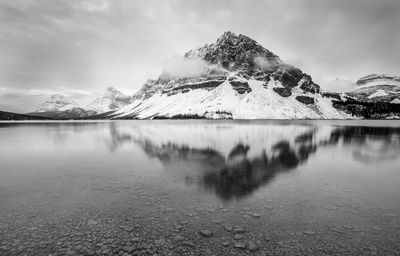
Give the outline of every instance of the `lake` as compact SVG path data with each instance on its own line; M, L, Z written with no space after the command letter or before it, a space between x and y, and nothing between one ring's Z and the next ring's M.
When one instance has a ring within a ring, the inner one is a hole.
M170 120L150 121L138 121L134 121L0 123L0 255L256 255L400 255L400 121L174 121Z

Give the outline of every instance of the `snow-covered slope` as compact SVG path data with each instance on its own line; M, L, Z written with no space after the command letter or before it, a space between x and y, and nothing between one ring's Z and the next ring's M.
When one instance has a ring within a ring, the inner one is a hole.
M260 45L254 40L243 35L236 35L230 32L225 32L216 42L188 52L182 60L180 68L171 68L167 67L157 80L149 80L138 93L132 97L132 103L114 112L110 118L138 118L142 119L155 118L184 118L188 117L205 118L264 119L315 119L326 118L341 119L351 117L333 108L330 97L322 97L319 86L313 82L311 77L296 67L286 64L276 55Z
M98 114L115 110L120 108L130 103L130 96L124 94L113 87L109 87L105 92L103 96L103 97L95 99L89 104L84 108L87 110L93 111Z
M353 91L348 93L349 95L354 97L362 101L381 102L396 103L400 103L400 77L387 75L379 75L373 74L359 79L355 84L359 87Z
M40 113L41 112L56 112L68 110L79 106L75 103L75 102L60 94L57 94L53 95L47 100L36 110L34 112Z
M145 100L137 100L134 103L122 108L114 113L112 117L134 116L141 119L159 117L178 117L179 115L194 116L201 116L207 118L259 119L314 119L327 118L340 119L348 117L334 108L330 99L323 97L319 94L314 95L310 93L305 93L299 90L294 92L290 97L282 97L273 90L274 81L269 82L270 87L265 88L262 81L252 80L248 80L249 86L252 90L250 93L240 94L234 90L228 79L220 85L212 90L202 89L192 90L186 93L179 93L168 96L167 94L157 93ZM310 104L306 104L299 101L298 96L315 102Z

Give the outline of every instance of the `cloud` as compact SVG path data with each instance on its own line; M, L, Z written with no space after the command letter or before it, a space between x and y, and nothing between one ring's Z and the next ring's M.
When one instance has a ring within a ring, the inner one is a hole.
M79 3L77 4L82 8L90 12L104 12L108 10L109 6L109 2L105 0L87 0Z
M269 70L275 66L266 58L261 56L258 57L255 57L254 60L255 65L260 68L264 70Z
M329 77L340 77L353 80L370 73L383 73L398 74L400 63L400 34L396 33L400 25L400 0L339 0L331 1L309 0L255 0L251 1L233 0L206 1L196 0L50 0L30 1L26 0L0 1L0 86L15 89L34 89L51 90L61 87L77 90L96 91L111 84L116 87L132 93L139 89L146 80L160 74L167 58L176 55L181 56L189 50L214 41L226 30L248 35L273 52L286 62L294 64L310 75L323 86L323 82Z
M354 82L355 81L345 79L341 79L338 78L334 79L326 79L322 80L320 85L323 89L327 91L340 92L348 92L353 90L356 89Z
M208 64L204 61L200 59L192 59L176 56L166 61L164 70L161 78L173 77L180 78L189 78L205 76L210 73L210 68Z

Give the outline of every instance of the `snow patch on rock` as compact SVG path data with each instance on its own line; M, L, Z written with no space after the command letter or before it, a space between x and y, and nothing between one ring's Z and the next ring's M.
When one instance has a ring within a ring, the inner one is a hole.
M380 89L378 90L374 93L367 97L369 99L376 98L374 97L386 96L389 94L384 91L385 90Z

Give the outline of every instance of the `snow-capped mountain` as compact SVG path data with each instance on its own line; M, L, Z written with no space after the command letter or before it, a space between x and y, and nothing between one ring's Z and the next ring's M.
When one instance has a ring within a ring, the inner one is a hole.
M358 88L353 91L348 93L349 95L354 97L362 101L373 102L377 102L400 103L400 77L382 74L372 74L359 79L356 83L356 85Z
M111 111L116 110L130 103L131 97L124 94L113 87L108 87L103 96L103 97L95 99L91 103L86 106L82 107L77 104L72 100L60 94L56 94L52 96L47 100L36 110L28 114L34 115L38 115L44 117L58 119L78 119L87 118L103 113Z
M226 32L214 43L205 45L197 49L187 52L181 60L170 67L166 67L157 80L149 80L132 98L132 103L114 112L110 118L178 118L193 117L204 118L265 119L269 118L278 119L335 118L340 119L350 117L332 106L331 98L322 96L319 86L313 82L311 77L294 66L285 63L275 54L266 49L249 37L242 35L236 35L230 32Z
M89 104L84 108L87 110L93 111L99 114L115 110L125 106L130 103L131 97L127 95L124 94L115 88L113 87L108 87L105 92L103 96L103 97L95 99Z
M63 95L59 94L53 95L47 100L36 110L33 112L27 114L32 115L43 117L57 119L75 119L86 118L96 114L95 112L90 110L86 110L78 106L73 100L69 99Z
M53 95L47 100L36 110L34 112L38 113L43 112L58 112L68 110L79 106L73 101L74 100L69 99L63 95L59 94L54 94L56 95Z

